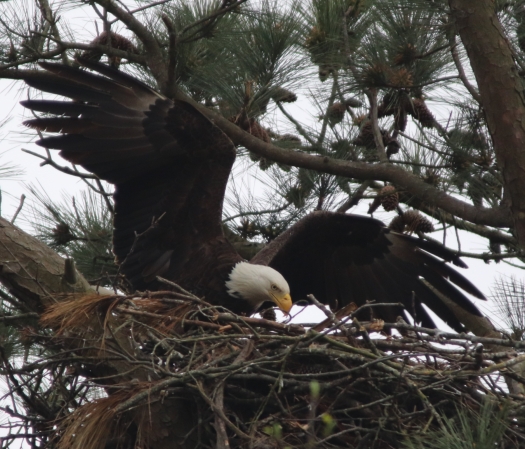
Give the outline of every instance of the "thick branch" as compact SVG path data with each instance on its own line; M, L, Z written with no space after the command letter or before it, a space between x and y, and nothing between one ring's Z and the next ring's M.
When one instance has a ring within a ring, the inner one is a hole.
M78 273L76 284L72 285L64 281L65 265L65 260L39 240L25 233L4 219L0 217L0 282L8 289L11 294L21 300L29 311L39 311L55 302L53 295L59 293L86 292L91 289L86 280Z
M510 227L512 222L509 212L504 209L491 209L476 207L447 194L426 183L419 177L389 163L373 164L340 160L322 156L316 156L296 151L279 148L263 141L242 130L237 126L225 118L193 100L181 92L177 92L178 97L190 103L204 114L228 135L234 143L245 147L254 153L283 164L306 168L321 172L363 180L382 180L392 183L423 201L441 208L446 211L463 219L474 223L497 227Z

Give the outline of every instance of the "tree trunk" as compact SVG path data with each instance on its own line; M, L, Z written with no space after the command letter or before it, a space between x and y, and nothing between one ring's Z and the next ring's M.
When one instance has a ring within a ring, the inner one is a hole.
M492 137L496 155L497 163L503 174L506 204L511 210L514 227L520 247L525 250L525 98L523 92L523 86L512 56L512 51L495 12L494 0L450 0L450 4L457 29L467 52L478 86L489 130Z

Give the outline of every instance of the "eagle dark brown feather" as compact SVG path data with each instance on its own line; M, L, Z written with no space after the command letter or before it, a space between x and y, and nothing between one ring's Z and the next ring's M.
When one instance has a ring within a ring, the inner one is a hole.
M368 301L401 303L408 312L426 326L435 327L435 323L421 305L424 304L449 325L458 330L462 329L462 325L454 314L422 280L426 280L431 286L471 313L481 317L479 310L456 286L481 299L485 299L483 294L469 281L448 265L445 261L452 261L463 264L452 251L433 243L427 245L421 239L393 232L378 220L362 216L321 211L312 213L283 233L254 257L251 262L271 266L286 278L296 299L305 298L307 294L313 294L335 309L353 302L359 305ZM389 307L377 311L376 316L390 322L395 322L396 317L402 314L402 308ZM444 260L436 259L432 253L436 254Z
M230 140L206 118L186 103L169 100L133 78L112 69L107 70L102 64L86 63L107 76L102 76L58 64L42 63L43 68L55 74L58 78L50 80L27 77L26 83L43 91L72 98L75 102L25 100L22 105L31 109L64 116L59 118L39 118L24 122L28 126L50 132L61 132L61 136L45 137L36 143L42 146L61 150L60 155L115 185L115 209L113 249L122 272L136 289L155 288L149 281L160 275L175 279L188 288L197 288L201 294L225 296L224 284L232 266L241 259L223 236L221 224L222 207L227 180L235 157L235 149ZM225 259L227 263L221 276L225 280L219 289L216 285L217 266L223 264ZM215 269L205 270L201 263L207 256Z
M37 144L60 151L61 156L115 185L114 253L123 273L135 289L155 288L154 277L162 275L236 312L253 313L253 306L227 294L225 284L233 268L241 259L225 238L221 227L222 209L226 185L235 157L235 148L227 136L194 108L185 102L167 99L133 77L96 62L81 60L81 64L99 73L93 73L59 64L41 63L42 67L56 76L52 77L26 76L26 82L33 88L70 98L74 101L29 100L21 103L30 109L52 115L27 121L27 126L62 135L42 138ZM359 305L368 300L403 304L404 307L386 307L375 314L392 323L405 310L426 326L434 327L434 322L423 306L424 304L455 329L462 330L462 324L434 291L443 294L472 314L482 315L460 289L484 300L483 293L445 262L466 267L456 254L435 243L396 233L386 228L382 222L367 217L327 212L315 212L301 220L263 249L250 263L271 266L285 277L296 301L310 294L334 308L354 302Z

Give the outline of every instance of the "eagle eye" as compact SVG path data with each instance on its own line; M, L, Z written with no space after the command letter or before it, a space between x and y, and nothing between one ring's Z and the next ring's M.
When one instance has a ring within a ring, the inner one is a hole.
M278 287L274 284L272 284L271 287L272 290L278 290Z

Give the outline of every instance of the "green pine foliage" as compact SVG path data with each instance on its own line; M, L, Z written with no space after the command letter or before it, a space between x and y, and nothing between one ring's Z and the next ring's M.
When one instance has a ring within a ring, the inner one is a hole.
M487 396L477 411L471 407L458 408L456 416L452 417L442 416L442 426L437 430L414 435L407 435L407 440L405 444L405 449L418 449L422 448L429 449L491 449L504 447L504 438L505 432L509 431L508 410L504 403L500 403Z
M111 285L117 272L117 267L114 262L114 257L111 251L112 231L112 213L108 208L108 204L101 194L89 189L82 192L76 196L66 196L60 201L49 198L41 187L37 190L34 186L30 189L35 201L24 213L24 219L33 226L37 236L62 255L74 260L78 268L92 284L106 286ZM108 195L104 194L109 201Z

